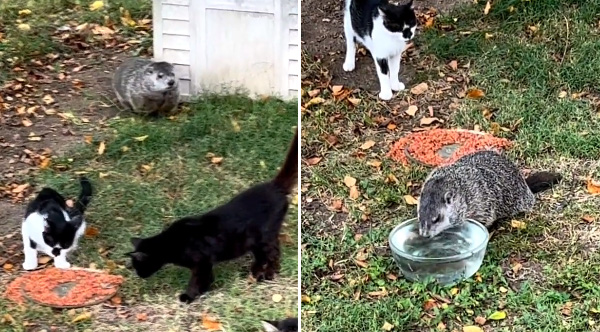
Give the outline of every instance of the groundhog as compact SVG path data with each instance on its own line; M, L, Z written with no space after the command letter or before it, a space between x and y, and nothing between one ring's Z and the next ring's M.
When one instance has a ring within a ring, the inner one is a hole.
M555 173L543 172L534 173L526 179L522 176L518 168L509 160L501 154L491 151L481 151L460 158L453 164L435 169L426 179L422 189L418 207L419 234L423 237L430 238L449 228L459 225L466 219L473 219L480 222L489 228L499 219L507 218L523 212L531 211L535 201L534 194L548 189L561 180L561 176Z
M173 65L166 62L156 62L146 59L136 58L132 58L121 64L117 69L113 77L113 88L118 99L123 107L131 110L137 114L151 115L158 114L168 114L178 106L180 93L178 87L178 79L175 77Z

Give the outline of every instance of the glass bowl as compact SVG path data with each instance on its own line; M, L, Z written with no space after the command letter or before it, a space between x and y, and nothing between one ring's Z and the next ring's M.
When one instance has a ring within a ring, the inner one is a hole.
M423 238L418 234L418 218L413 218L402 223L394 228L389 236L389 245L394 259L406 279L414 281L422 281L430 277L434 278L439 283L443 285L449 285L470 277L475 274L482 264L489 238L489 233L485 226L474 220L467 219L461 226L448 229L432 238Z

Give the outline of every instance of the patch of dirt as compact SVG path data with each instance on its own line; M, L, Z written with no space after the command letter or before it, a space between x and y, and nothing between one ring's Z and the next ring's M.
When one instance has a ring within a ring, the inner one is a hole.
M526 281L535 284L541 284L545 282L546 278L543 273L543 265L538 262L519 257L512 257L504 260L500 263L504 274L505 275L510 287L516 292L520 291L522 284Z
M301 218L302 228L311 229L321 229L325 234L337 233L344 229L346 221L350 220L347 212L331 211L324 203L319 200L313 200L307 201L303 196L302 209L302 214Z
M374 61L367 51L358 51L355 70L351 72L345 72L342 67L345 55L345 42L343 34L343 18L344 0L335 1L331 0L303 0L301 17L302 35L302 48L313 61L320 61L327 69L332 78L331 83L335 85L345 85L376 93L379 87ZM401 64L400 80L408 87L412 85L417 69L417 60L419 56L418 45L405 52ZM468 0L446 1L440 0L424 0L415 2L415 8L418 14L429 9L434 9L442 13L448 12L452 8L458 5L469 2Z

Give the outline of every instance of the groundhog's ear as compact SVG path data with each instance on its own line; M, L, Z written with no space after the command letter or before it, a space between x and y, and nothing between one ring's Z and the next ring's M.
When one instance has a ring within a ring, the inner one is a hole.
M454 197L453 193L448 191L444 195L444 199L445 203L449 205L450 204L452 203Z

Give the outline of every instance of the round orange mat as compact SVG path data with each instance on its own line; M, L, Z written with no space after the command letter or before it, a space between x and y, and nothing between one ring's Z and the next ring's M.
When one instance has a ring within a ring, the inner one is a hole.
M452 163L461 157L482 150L501 150L509 147L512 143L507 139L495 137L489 134L459 129L434 129L426 131L411 133L403 137L394 144L388 154L389 157L406 165L411 161L433 167Z
M28 300L41 305L59 308L73 308L89 306L100 303L109 299L115 295L124 279L122 276L106 274L102 271L74 268L66 270L54 268L49 268L26 273L18 277L9 284L4 295L13 301L21 304Z

